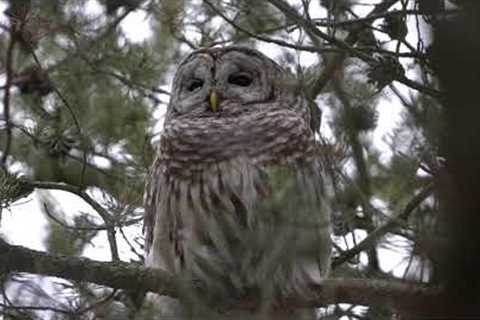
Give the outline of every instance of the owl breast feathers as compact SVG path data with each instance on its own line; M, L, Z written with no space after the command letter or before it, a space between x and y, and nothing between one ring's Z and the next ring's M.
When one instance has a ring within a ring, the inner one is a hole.
M329 214L321 166L316 155L314 132L310 126L310 111L308 105L291 79L277 64L256 50L240 47L202 49L191 54L179 65L173 84L171 101L168 108L158 154L147 179L145 209L147 264L199 281L213 292L238 298L252 290L270 292L276 299L287 296L308 294L309 283L318 283L327 275L330 261L330 249Z

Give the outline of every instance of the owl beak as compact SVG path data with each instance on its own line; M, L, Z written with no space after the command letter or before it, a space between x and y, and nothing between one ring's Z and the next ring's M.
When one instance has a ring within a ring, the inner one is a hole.
M218 99L217 94L215 90L216 89L210 89L209 96L209 100L210 108L212 112L217 112L218 108Z

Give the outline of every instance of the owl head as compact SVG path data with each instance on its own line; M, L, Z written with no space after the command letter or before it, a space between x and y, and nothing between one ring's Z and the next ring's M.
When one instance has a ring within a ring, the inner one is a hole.
M260 161L274 161L296 157L305 153L305 148L310 148L313 135L310 124L310 108L291 76L276 63L258 51L251 48L233 46L221 48L210 48L198 50L187 56L180 64L175 75L171 92L171 98L165 118L165 128L162 141L162 150L166 161L180 168L199 166L238 156L245 156Z
M221 48L208 48L195 51L186 57L179 65L173 83L172 96L167 113L167 121L173 117L192 117L196 116L209 117L226 117L245 112L256 112L263 104L275 101L294 99L296 88L292 79L279 65L258 51L247 47L232 46Z

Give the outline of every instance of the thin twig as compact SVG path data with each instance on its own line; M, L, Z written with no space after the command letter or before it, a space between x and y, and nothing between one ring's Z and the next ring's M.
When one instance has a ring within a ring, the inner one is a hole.
M248 30L240 26L230 19L222 12L217 8L208 0L203 0L211 9L226 21L226 22L239 31L246 34L251 37L264 42L276 44L280 46L289 48L297 50L301 50L314 53L318 53L339 52L339 50L335 48L321 48L316 46L312 46L293 44L280 39L276 39L259 35Z
M47 216L52 220L61 226L66 229L84 231L99 231L104 230L109 228L105 226L80 227L78 226L71 226L66 223L58 218L53 214L50 211L47 204L45 203L42 205L44 206L44 210Z
M113 289L111 293L107 295L98 301L76 312L76 314L84 314L87 312L97 308L105 304L114 299L115 295L116 295L118 290L117 289Z
M314 87L312 97L317 93L318 94L328 82L346 57L347 53L352 56L356 57L369 64L375 64L379 62L370 55L352 46L357 42L357 36L363 25L359 25L358 28L354 28L344 40L339 39L323 32L313 23L305 19L293 8L286 2L282 0L267 0L273 5L282 12L287 17L297 22L297 24L310 33L343 50L345 54L340 54L333 58L324 69L322 74L317 81ZM441 97L442 93L437 90L416 82L402 75L397 77L395 80L404 84L420 92L436 97ZM371 14L378 14L379 11L385 11L398 0L388 0L376 5Z
M335 268L347 261L351 259L358 254L372 246L374 244L394 227L403 221L406 221L415 208L416 208L426 199L433 193L434 189L433 183L424 189L412 198L406 206L402 212L392 218L386 223L376 229L372 232L362 241L358 245L347 251L343 253L332 262L332 268Z
M170 92L167 91L153 86L149 86L144 84L131 81L131 80L124 76L111 71L103 70L94 66L90 64L93 70L99 73L107 75L117 79L118 80L125 85L129 87L137 87L141 89L150 91L153 93L166 95L170 96Z
M70 310L66 310L48 306L38 306L26 305L4 304L0 302L0 307L8 310L9 309L17 311L21 311L19 310L25 311L29 310L30 311L51 311L57 313L65 314L70 315L76 314L76 312Z
M141 261L143 262L144 258L144 256L143 254L138 252L135 247L131 244L124 232L122 227L119 228L120 233L124 240L127 244L129 247L131 252L135 254L140 260Z
M40 189L52 189L65 191L76 195L83 199L86 202L98 213L105 223L107 230L107 236L113 261L120 261L119 256L117 243L115 235L115 222L112 218L109 212L105 209L96 201L91 197L81 188L76 186L63 183L51 182L22 180L23 183L29 186Z

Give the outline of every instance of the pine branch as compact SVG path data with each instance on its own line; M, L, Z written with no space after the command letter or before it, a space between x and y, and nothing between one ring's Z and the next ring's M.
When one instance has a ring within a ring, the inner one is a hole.
M322 73L311 87L309 96L314 99L332 78L336 71L342 64L346 57L351 56L356 57L369 64L375 64L379 62L371 55L353 46L358 40L358 33L366 26L362 25L356 25L346 38L342 40L321 31L313 21L304 18L292 7L286 2L282 0L267 0L274 6L284 14L288 18L294 21L308 33L325 41L330 44L344 51L334 56L326 65ZM416 82L404 76L398 76L395 80L404 84L420 92L436 97L440 97L442 93L437 90ZM377 5L368 16L375 16L386 11L399 0L388 0L382 2Z
M239 31L255 39L268 43L272 43L278 45L282 47L309 52L316 53L324 53L339 52L339 50L335 48L322 48L317 46L305 45L301 45L288 42L283 40L260 35L260 34L250 31L235 23L235 21L227 17L221 10L217 8L214 4L207 0L203 0L213 11L234 28Z
M118 248L115 235L115 222L112 218L109 212L104 208L96 201L91 197L81 188L76 186L63 183L51 182L22 180L22 183L29 187L41 189L52 189L65 191L76 195L83 199L86 202L97 212L104 221L107 232L107 237L109 242L112 260L117 261L119 260Z
M70 280L88 282L113 288L134 291L149 291L182 299L185 295L185 281L177 276L173 276L159 269L153 269L145 267L137 267L121 261L111 262L100 262L81 257L70 257L33 250L20 246L10 245L0 238L0 272L22 272L62 278ZM418 283L410 283L401 281L365 279L328 279L321 285L312 285L315 294L307 300L300 300L294 297L286 299L285 303L294 308L317 307L333 303L348 303L358 305L386 304L395 307L400 307L433 303L442 292L440 288ZM196 282L188 286L197 291L202 291L201 287ZM243 301L233 306L240 308L248 304Z
M406 221L412 212L426 199L432 194L434 190L433 185L429 185L423 190L412 198L409 202L405 207L403 211L383 225L379 227L373 231L362 241L357 245L351 249L345 252L334 260L332 264L332 268L338 267L338 266L351 259L361 252L375 245L378 241L383 236L390 231L402 221Z

